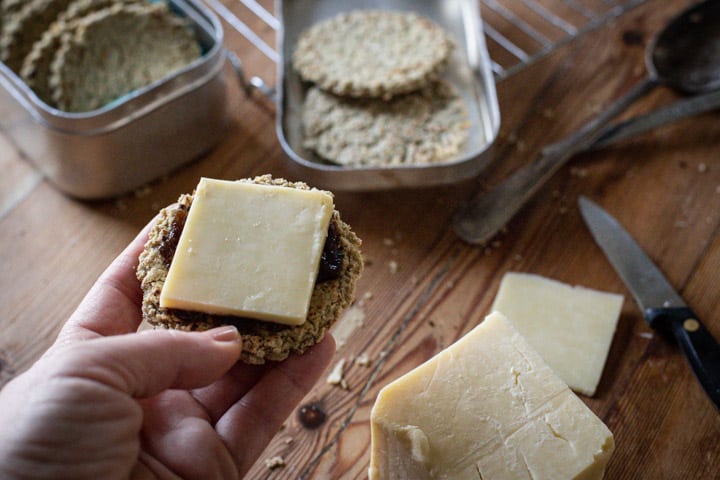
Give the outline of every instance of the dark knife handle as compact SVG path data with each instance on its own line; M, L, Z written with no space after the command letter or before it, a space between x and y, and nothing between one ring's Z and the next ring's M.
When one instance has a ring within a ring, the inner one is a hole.
M697 378L716 408L720 411L720 345L689 308L681 307L677 308L662 308L648 309L645 314L647 320L651 327L662 332L672 333L683 351Z

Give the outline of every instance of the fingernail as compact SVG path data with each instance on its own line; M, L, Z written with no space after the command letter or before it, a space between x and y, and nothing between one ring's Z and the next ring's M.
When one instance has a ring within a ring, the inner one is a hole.
M208 332L215 341L222 342L239 342L241 339L240 335L236 327L232 326L223 326L212 329Z

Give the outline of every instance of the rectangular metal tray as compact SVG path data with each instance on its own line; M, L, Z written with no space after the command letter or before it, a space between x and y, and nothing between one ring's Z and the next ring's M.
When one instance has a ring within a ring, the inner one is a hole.
M202 57L168 77L131 93L98 110L81 113L67 113L51 107L38 98L16 74L0 62L0 103L5 113L0 120L2 129L22 152L63 192L79 198L94 199L114 196L131 191L195 158L213 146L220 140L227 118L226 86L223 71L224 62L223 29L217 17L197 0L169 0L170 7L177 13L189 19L203 50Z
M356 0L340 2L332 0L301 0L277 1L275 10L282 26L278 29L278 47L280 54L278 65L278 112L276 124L278 138L298 177L318 187L341 190L372 190L450 184L478 175L492 160L493 146L500 127L500 114L493 75L484 37L478 0L432 0L417 2L410 0ZM451 34L456 43L456 48L444 76L459 90L468 108L471 123L468 142L463 153L454 160L438 164L381 168L348 167L329 164L303 147L302 110L306 87L292 67L291 59L295 44L301 32L317 22L344 12L360 9L380 9L415 12L431 19Z

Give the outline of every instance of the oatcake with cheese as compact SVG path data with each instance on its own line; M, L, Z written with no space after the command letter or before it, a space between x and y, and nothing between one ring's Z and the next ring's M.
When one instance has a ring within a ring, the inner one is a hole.
M364 167L389 167L438 163L454 158L462 151L468 136L469 122L467 108L456 90L447 81L434 82L417 92L395 97L389 101L378 99L353 99L337 97L314 87L307 92L302 117L304 132L304 146L312 150L325 160L345 166Z
M166 4L162 3L119 5L86 16L80 19L73 34L63 36L61 45L51 65L50 86L53 100L59 109L71 112L80 112L93 110L109 103L125 94L159 80L171 73L188 65L201 55L200 48L186 20L168 14Z
M315 83L323 89L341 96L385 98L419 89L438 77L441 70L447 65L454 44L443 30L430 20L414 13L376 10L361 10L340 15L313 26L301 34L292 57L294 66L304 80Z
M360 241L347 224L342 221L338 212L334 211L331 219L328 238L323 255L331 262L322 267L313 291L306 321L299 326L291 326L265 321L230 316L161 308L160 296L188 211L192 207L193 195L182 195L177 203L162 210L159 219L152 229L144 249L139 258L137 273L143 292L143 319L151 325L184 330L206 330L217 326L231 324L237 327L243 337L243 350L241 358L246 363L261 364L268 360L281 361L293 353L303 354L307 349L321 340L340 315L351 303L354 297L355 283L362 270L363 264L360 249ZM266 175L241 181L309 190L310 186L299 182L295 183ZM331 274L334 258L336 270Z

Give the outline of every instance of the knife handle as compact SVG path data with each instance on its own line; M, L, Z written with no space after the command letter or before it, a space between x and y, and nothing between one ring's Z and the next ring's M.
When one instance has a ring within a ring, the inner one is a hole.
M720 410L720 345L689 308L683 307L663 308L648 309L645 316L651 327L660 331L671 332L677 340L698 380L717 409Z

